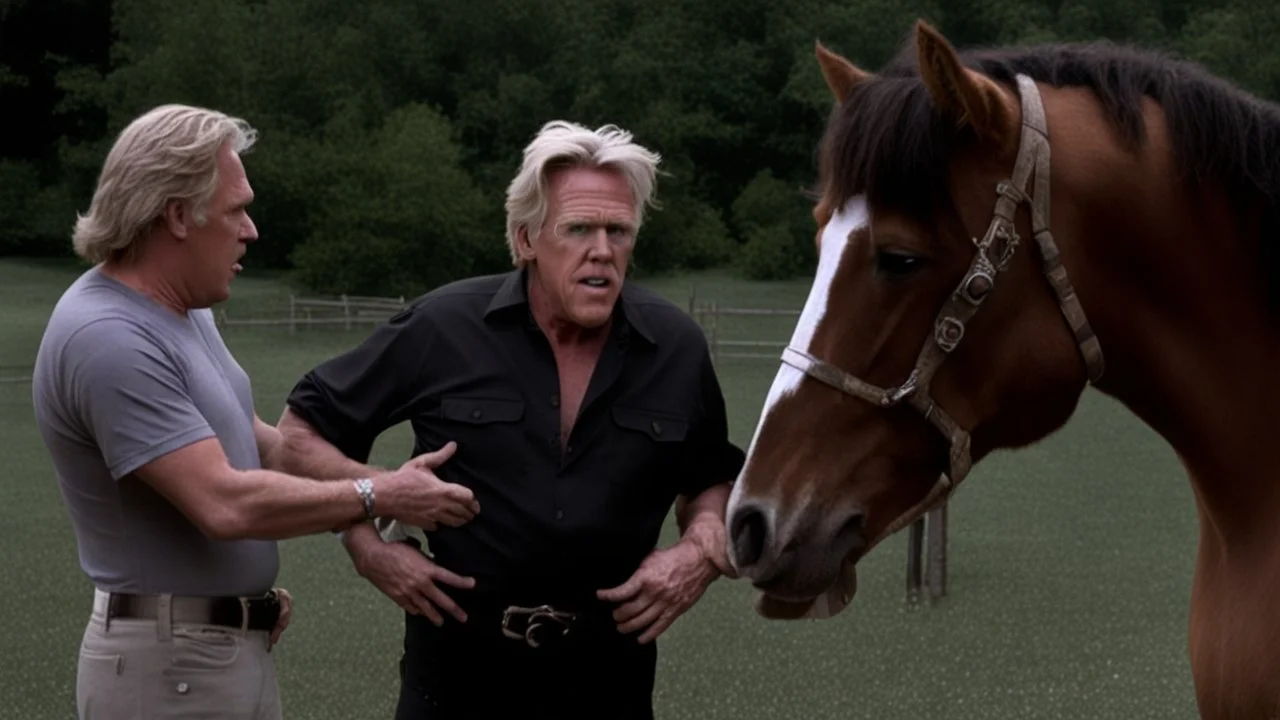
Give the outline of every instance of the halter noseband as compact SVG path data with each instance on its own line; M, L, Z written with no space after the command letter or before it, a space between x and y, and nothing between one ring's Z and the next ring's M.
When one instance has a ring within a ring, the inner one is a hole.
M1007 269L1019 240L1014 221L1018 206L1025 202L1029 207L1032 230L1041 255L1043 272L1056 293L1058 304L1074 336L1086 366L1089 381L1096 385L1103 373L1104 363L1101 346L1088 321L1060 260L1060 253L1049 229L1049 206L1050 148L1045 114L1038 88L1028 76L1017 75L1023 113L1020 144L1012 179L998 183L995 211L984 238L974 240L977 251L966 275L937 315L931 342L927 340L907 381L895 388L881 388L858 378L790 345L783 351L781 360L810 376L845 393L886 408L905 402L916 409L950 441L949 473L943 473L924 499L891 523L870 546L910 524L951 493L967 475L971 467L969 432L958 425L932 398L929 385L937 370L964 336L966 325L992 290L999 273ZM1033 171L1035 184L1033 197L1025 192Z

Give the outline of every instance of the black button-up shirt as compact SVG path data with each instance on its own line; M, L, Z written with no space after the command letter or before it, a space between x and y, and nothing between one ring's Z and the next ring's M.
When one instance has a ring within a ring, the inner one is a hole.
M456 282L421 296L351 351L327 361L303 377L287 400L290 407L347 456L364 463L378 434L407 419L414 432L414 454L436 450L452 439L458 446L454 455L435 472L443 479L472 488L482 511L461 528L442 527L427 535L431 552L442 567L477 580L477 589L553 587L587 594L625 581L655 544L677 494L692 497L713 485L734 480L744 460L743 452L729 441L724 401L700 326L676 306L646 289L624 283L614 320L564 451L560 440L559 375L549 342L534 322L527 301L525 271L518 271Z

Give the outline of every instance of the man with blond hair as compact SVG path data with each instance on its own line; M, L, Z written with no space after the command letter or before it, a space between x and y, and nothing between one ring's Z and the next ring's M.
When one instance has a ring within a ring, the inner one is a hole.
M337 530L378 516L433 526L464 524L479 511L471 490L441 481L431 471L453 448L412 459L398 470L323 482L280 472L280 434L254 414L250 381L221 340L209 306L227 299L242 256L258 235L247 209L254 196L239 156L254 144L255 132L245 121L202 108L168 104L151 110L126 126L107 157L89 211L75 225L74 246L80 257L94 264L66 290L52 313L38 352L33 381L35 415L70 516L82 568L96 587L76 672L79 717L105 720L188 716L251 719L282 717L271 648L290 621L291 598L277 587L277 539Z
M464 527L421 530L410 523L358 524L343 539L359 573L407 612L397 720L485 717L651 719L657 640L729 567L724 554L723 509L744 454L728 440L725 405L701 328L677 306L625 280L645 208L652 202L659 157L613 126L592 130L566 122L551 122L533 139L507 194L507 239L516 268L506 274L460 280L426 294L354 349L313 369L295 387L279 425L284 435L286 464L319 477L375 472L365 464L377 435L407 419L414 429L416 453L455 443L456 451L436 472L473 490L485 512ZM655 548L674 502L681 538L667 548Z

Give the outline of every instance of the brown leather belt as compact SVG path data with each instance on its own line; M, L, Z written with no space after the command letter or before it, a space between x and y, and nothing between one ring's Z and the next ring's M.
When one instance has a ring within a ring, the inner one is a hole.
M203 624L250 630L272 630L277 623L281 609L278 597L273 590L263 596L254 598L220 597L169 596L171 623ZM158 619L161 596L120 593L112 593L109 597L107 607L107 620L118 619Z

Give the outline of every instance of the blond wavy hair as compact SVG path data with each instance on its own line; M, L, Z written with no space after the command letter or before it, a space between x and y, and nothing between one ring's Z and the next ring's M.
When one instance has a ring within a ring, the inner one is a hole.
M572 122L557 120L545 124L525 149L520 170L508 186L505 206L507 215L507 241L514 265L519 268L525 264L519 253L519 230L523 227L532 239L545 220L548 203L547 193L549 172L566 167L583 167L611 169L620 173L628 182L634 199L637 231L642 223L646 206L655 207L656 176L661 158L659 154L633 142L632 134L613 125L605 125L593 130Z
M218 186L217 156L226 143L238 154L248 152L256 142L257 132L246 121L214 110L177 104L167 104L153 109L135 119L121 132L105 161L87 214L78 214L73 233L74 249L78 256L94 264L109 260L125 260L135 256L139 241L155 221L162 216L169 200L185 202L199 225L206 221L205 211Z

